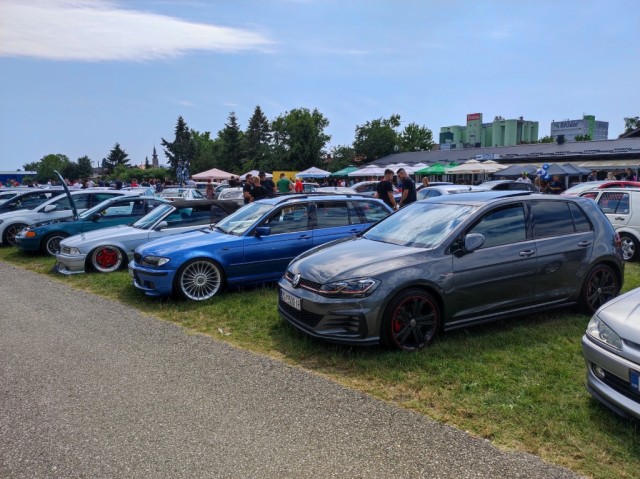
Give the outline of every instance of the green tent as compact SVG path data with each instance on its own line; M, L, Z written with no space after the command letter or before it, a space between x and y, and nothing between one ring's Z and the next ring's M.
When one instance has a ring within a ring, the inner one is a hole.
M348 174L359 169L358 167L350 165L336 172L330 174L331 177L333 177L348 176Z
M445 168L445 166L438 163L434 163L434 164L419 170L415 171L415 174L424 175L439 175L444 174Z

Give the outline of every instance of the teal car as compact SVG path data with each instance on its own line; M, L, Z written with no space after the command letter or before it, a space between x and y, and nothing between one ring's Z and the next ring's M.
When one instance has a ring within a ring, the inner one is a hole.
M153 197L141 196L135 195L117 196L105 201L73 217L63 219L37 223L22 230L15 238L16 246L24 252L42 252L54 256L60 251L60 241L70 236L95 230L125 224L131 224L145 215L158 205L168 203L168 200Z

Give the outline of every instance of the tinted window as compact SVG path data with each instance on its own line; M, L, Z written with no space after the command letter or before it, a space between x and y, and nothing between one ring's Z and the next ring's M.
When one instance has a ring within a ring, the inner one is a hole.
M308 203L300 203L298 204L286 206L279 210L265 221L262 225L271 227L271 234L291 233L308 230L309 229L308 218Z
M574 224L574 227L577 232L583 232L591 230L591 224L583 210L577 205L573 203L569 203L569 208L571 212Z
M173 213L167 218L167 222L173 227L182 226L190 226L205 225L216 222L225 217L226 213L219 206L214 205L212 206L201 206L197 207L183 208Z
M346 201L335 201L331 202L316 202L316 224L317 228L329 228L350 225L349 213Z
M94 193L93 196L93 205L96 205L106 200L119 195L107 193Z
M352 202L351 207L356 209L360 218L366 223L372 223L380 220L389 215L389 211L381 203L374 201L361 201L357 202ZM352 217L352 224L358 223L358 217Z
M598 201L598 205L604 213L615 214L629 214L629 193L611 192L603 192Z
M571 234L575 232L572 213L567 202L557 201L537 201L531 203L531 207L533 219L533 232L534 238L541 238L566 234Z
M492 211L487 214L471 229L470 233L482 233L485 237L485 241L482 248L486 248L506 244L524 241L526 238L526 226L524 212L523 208L521 204L515 204Z

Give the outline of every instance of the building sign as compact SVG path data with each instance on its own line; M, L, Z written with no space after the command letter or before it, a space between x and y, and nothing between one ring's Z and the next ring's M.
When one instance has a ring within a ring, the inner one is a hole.
M467 122L475 120L481 120L482 114L480 113L476 113L472 114L468 114L467 117Z
M475 156L475 159L479 161L488 160L496 160L500 159L500 155L498 154L479 154Z
M579 125L579 121L564 121L562 122L554 122L553 125L554 128L561 128L559 129L568 128L574 128L578 126Z

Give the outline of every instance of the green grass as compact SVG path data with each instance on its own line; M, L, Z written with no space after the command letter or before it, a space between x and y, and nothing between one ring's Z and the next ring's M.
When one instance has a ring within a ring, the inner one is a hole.
M148 298L133 288L126 272L105 275L91 274L65 277L50 272L54 259L20 254L13 248L1 248L0 259L43 274L76 287L121 301L142 311L181 325L193 332L208 334L223 341L317 372L345 385L426 415L491 441L498 447L537 454L549 462L567 467L581 474L598 478L636 478L640 469L640 444L637 424L619 418L590 398L584 387L585 371L580 342L589 318L570 309L525 316L446 334L425 351L415 354L394 353L377 348L356 348L332 345L308 338L281 321L277 314L277 293L274 286L226 293L204 304L165 299ZM640 264L633 263L626 266L624 292L640 286Z

